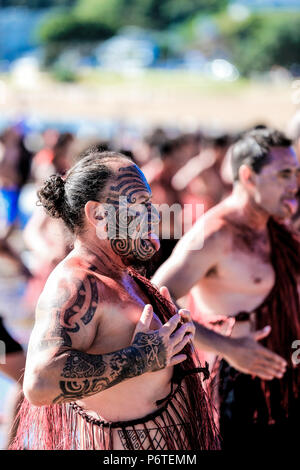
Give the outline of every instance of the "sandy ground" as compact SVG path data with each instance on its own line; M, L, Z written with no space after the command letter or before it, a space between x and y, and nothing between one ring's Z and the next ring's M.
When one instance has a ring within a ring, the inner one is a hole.
M80 84L64 84L51 81L48 76L38 75L30 80L0 78L0 111L6 115L28 114L49 119L108 119L138 122L148 124L179 124L187 128L202 126L222 127L236 130L260 122L283 128L297 109L298 93L297 82L267 83L256 83L240 81L233 83L221 83L205 81L195 74L180 72L164 72L154 71L146 75L123 77L107 73L88 76L83 79Z

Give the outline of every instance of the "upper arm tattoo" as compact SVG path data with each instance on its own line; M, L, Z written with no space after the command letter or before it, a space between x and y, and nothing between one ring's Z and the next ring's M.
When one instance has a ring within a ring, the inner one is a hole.
M74 279L69 282L64 282L61 286L58 299L50 302L42 308L48 316L54 311L52 322L46 333L40 342L39 347L44 348L55 346L67 347L72 348L72 342L70 334L79 332L82 325L86 325L91 322L95 314L98 305L99 297L97 281L92 275L87 275L84 280Z

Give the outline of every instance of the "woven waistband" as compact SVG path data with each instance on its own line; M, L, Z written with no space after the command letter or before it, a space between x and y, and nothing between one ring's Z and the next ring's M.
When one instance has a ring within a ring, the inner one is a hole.
M156 411L146 415L146 416L132 420L121 421L111 422L95 418L90 415L80 406L74 402L71 402L70 405L74 411L78 414L88 422L93 424L99 426L110 428L121 428L129 426L132 426L145 423L158 417L167 409L171 401L177 392L181 389L181 385L178 385L174 391L168 397L164 405ZM165 399L161 400L165 402Z
M174 376L171 382L171 392L164 398L156 401L156 407L163 403L165 404L157 410L143 417L132 420L112 422L107 421L95 418L90 415L80 406L76 402L71 402L70 405L74 411L82 417L88 422L98 426L101 426L109 428L118 428L123 427L132 426L145 423L158 417L167 409L174 396L182 389L181 385L182 381L186 376L200 372L204 374L204 381L209 377L208 363L206 361L205 367L201 367L193 369L186 371L181 371ZM174 390L174 384L178 385Z

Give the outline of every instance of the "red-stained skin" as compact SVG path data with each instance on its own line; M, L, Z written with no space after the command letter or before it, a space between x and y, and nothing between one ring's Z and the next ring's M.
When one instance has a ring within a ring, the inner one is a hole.
M178 243L172 255L154 276L153 280L158 286L166 285L175 299L183 297L192 289L195 302L203 320L216 320L219 315L234 315L242 311L251 311L259 306L274 285L274 272L270 262L270 246L267 230L267 223L270 216L287 221L297 209L296 193L298 189L299 170L300 165L292 148L279 148L271 148L271 159L258 174L244 165L240 170L240 180L235 186L231 195L204 215ZM236 326L234 334L241 336L249 333L250 323L244 322Z

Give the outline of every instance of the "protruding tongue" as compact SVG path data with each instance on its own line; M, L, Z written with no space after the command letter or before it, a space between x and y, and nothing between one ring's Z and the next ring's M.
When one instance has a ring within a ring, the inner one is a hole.
M298 202L297 199L293 198L289 199L284 199L284 203L289 209L291 213L291 214L295 214L297 210L298 206Z

